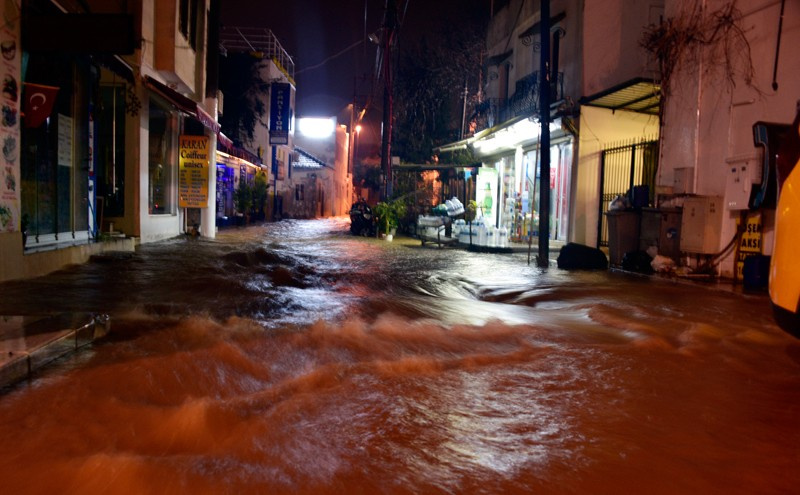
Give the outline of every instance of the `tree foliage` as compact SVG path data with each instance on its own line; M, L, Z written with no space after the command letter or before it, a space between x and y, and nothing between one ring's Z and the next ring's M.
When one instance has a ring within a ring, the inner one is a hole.
M262 60L245 53L229 53L227 57L223 57L220 64L220 69L222 76L220 80L220 88L224 96L224 111L221 116L220 123L222 131L238 145L248 148L253 148L254 132L258 123L266 126L264 119L266 112L266 99L269 95L268 87L261 78L261 72L267 63Z
M675 15L656 25L651 25L647 27L639 44L658 62L661 76L661 95L663 100L667 100L674 90L675 76L682 70L703 66L706 73L717 73L723 77L729 88L735 87L737 75L751 88L756 89L753 84L755 73L752 61L750 47L743 24L743 15L737 7L737 0L731 0L724 3L715 10L709 9L704 2L694 0L683 3Z
M393 154L399 155L404 162L423 163L430 160L433 147L459 140L461 135L464 89L466 84L469 95L466 112L467 119L474 112L481 68L481 54L485 37L486 20L478 14L477 6L473 13L466 5L474 2L466 2L458 9L464 17L439 30L411 40L404 39L398 49L398 62L394 84L394 117Z

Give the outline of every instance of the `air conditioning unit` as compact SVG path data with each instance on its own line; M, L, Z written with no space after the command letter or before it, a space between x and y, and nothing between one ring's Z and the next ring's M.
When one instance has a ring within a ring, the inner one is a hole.
M682 252L700 254L714 254L720 249L720 233L724 208L723 198L714 196L696 196L684 198L683 209L681 220L681 227L680 248Z

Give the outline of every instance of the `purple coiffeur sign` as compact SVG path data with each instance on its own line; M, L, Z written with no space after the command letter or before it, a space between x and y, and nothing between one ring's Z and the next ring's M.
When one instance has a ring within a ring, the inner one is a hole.
M270 108L270 116L269 145L284 145L289 143L289 137L291 113L291 88L289 83L271 83Z

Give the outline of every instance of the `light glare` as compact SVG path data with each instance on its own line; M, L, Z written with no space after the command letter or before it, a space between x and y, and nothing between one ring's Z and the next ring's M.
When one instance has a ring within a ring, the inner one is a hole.
M333 118L315 118L307 117L298 119L299 129L300 133L307 137L319 139L330 137L334 132L335 126Z

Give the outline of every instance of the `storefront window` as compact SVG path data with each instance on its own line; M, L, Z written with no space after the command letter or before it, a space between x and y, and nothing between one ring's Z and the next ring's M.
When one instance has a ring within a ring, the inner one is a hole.
M501 162L502 180L501 188L502 200L501 210L498 213L498 227L504 227L509 232L513 233L517 208L518 196L519 191L518 182L516 179L516 164L515 157L511 156L509 157L504 157Z
M177 152L176 148L178 129L177 116L154 99L151 99L149 110L149 188L148 193L150 214L174 214L175 197L174 173L176 166Z
M121 85L103 85L100 89L101 103L95 109L95 118L97 138L96 163L97 196L102 199L103 217L124 217L124 206L125 176L124 172L125 142L125 87Z
M572 142L559 144L559 165L558 174L556 178L557 191L556 198L557 203L555 208L557 221L556 223L555 238L562 240L566 240L568 236L570 191L572 163Z
M551 162L549 182L550 196L549 235L551 240L566 240L568 233L568 229L572 152L572 146L571 141L551 146L550 158ZM526 171L526 190L523 195L522 208L525 220L522 231L523 237L532 228L533 236L539 236L539 215L540 179L541 165L538 151L533 151L526 153L524 160Z
M88 192L88 170L85 164L88 160L88 90L90 85L88 66L79 59L66 56L30 54L25 81L30 84L25 91L41 91L43 87L55 88L55 102L49 114L38 124L31 126L31 115L22 121L21 185L22 213L27 222L31 245L58 242L60 233L69 233L65 240L74 239L77 231L88 234L88 208L86 200Z
M234 191L235 169L218 163L217 166L216 205L217 209L217 218L234 217Z
M476 199L478 210L478 216L483 218L487 225L495 226L498 189L498 171L494 168L487 166L481 169L477 177L476 194Z

